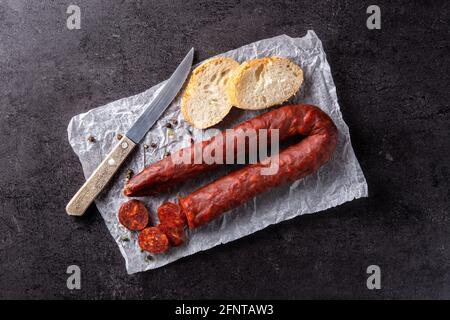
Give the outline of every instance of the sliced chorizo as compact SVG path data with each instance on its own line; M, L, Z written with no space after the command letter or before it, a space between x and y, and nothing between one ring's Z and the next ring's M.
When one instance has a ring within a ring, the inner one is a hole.
M181 245L185 242L186 238L184 228L182 225L177 225L171 224L164 223L157 225L157 228L164 232L167 237L168 237L170 244L174 247L180 246Z
M147 227L140 232L138 236L138 242L141 249L154 254L160 254L165 252L169 249L170 245L169 244L169 240L166 234L156 227Z
M120 223L125 227L130 230L135 231L139 231L144 229L148 225L149 219L149 212L144 203L138 200L132 199L122 204L119 210L118 217Z
M161 224L174 225L178 226L182 226L186 225L186 217L179 206L174 203L168 202L164 202L157 210L158 217Z

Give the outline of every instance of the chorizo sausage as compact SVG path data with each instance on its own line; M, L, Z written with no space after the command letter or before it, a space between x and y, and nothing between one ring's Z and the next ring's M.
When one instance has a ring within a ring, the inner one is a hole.
M138 200L133 199L126 202L122 204L119 210L118 217L120 223L125 227L130 230L135 231L139 231L144 229L148 225L149 219L149 212L144 203Z
M338 130L328 115L315 106L307 105L287 106L267 113L250 121L260 126L261 121L267 127L275 127L280 128L280 136L282 135L281 129L305 136L299 143L291 146L279 153L278 158L278 172L273 175L261 175L262 170L276 160L273 155L258 163L249 165L239 170L220 178L185 197L179 197L179 204L187 219L189 228L193 229L206 223L226 212L241 205L255 196L283 183L295 181L316 171L330 159L336 148L338 136Z
M211 144L209 140L194 144L190 147L179 150L176 155L172 155L165 158L148 166L141 172L130 179L125 186L124 191L124 195L129 196L147 196L161 193L166 190L175 185L182 183L188 179L213 168L218 164L205 164L207 163L194 164L194 152L191 151L197 148L201 149ZM182 158L185 152L190 152L191 157L191 160L189 164L183 163L178 163L174 160L175 156Z
M166 234L162 232L159 228L155 227L149 227L144 229L139 233L138 238L138 242L141 249L154 254L158 254L166 252L169 248L169 240Z
M256 132L257 137L262 129L279 129L279 136L280 142L298 134L303 135L307 135L307 126L311 122L307 122L301 126L298 125L307 110L320 110L316 107L308 105L288 105L260 115L236 126L231 130L227 130L208 140L202 141L182 149L163 159L148 166L142 171L129 180L124 189L125 196L146 196L159 193L172 186L180 184L197 175L216 168L220 164L216 163L207 163L203 157L199 161L195 161L195 150L202 150L203 154L212 154L216 150L222 150L222 163L226 163L227 153L227 141L234 142L230 148L236 160L239 152L246 152L248 148L247 139L245 139L249 131ZM245 141L246 145L243 148L237 145L236 141ZM175 159L181 159L187 154L188 161L178 161ZM271 134L269 131L268 143L270 143Z
M165 202L158 208L157 212L160 223L163 224L170 225L179 226L183 227L186 223L186 218L184 214L181 210L180 207L173 203L169 202Z
M166 223L162 223L162 224L157 225L157 228L163 232L167 237L169 240L170 244L174 247L175 247L179 246L185 242L186 236L185 238L185 233L183 225L170 224Z

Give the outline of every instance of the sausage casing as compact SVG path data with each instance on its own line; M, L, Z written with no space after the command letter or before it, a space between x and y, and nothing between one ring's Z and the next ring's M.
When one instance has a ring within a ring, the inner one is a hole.
M251 120L258 123L263 122L266 128L280 128L280 137L287 132L304 136L300 142L287 148L278 154L278 160L272 156L256 164L252 164L225 176L201 188L185 197L179 197L179 203L187 218L189 228L193 229L206 223L226 212L239 206L259 194L284 183L294 181L313 173L330 159L336 148L338 136L338 130L328 115L318 108L310 105L291 105L269 112ZM278 161L278 172L273 175L263 175L261 171L273 162Z
M172 186L176 186L201 173L209 171L217 167L221 163L207 163L203 157L197 162L195 158L195 150L200 150L204 154L212 154L216 150L221 150L222 163L226 163L227 152L233 153L233 158L237 160L239 152L248 152L248 142L245 138L249 132L255 132L257 136L264 130L268 131L267 143L270 143L272 129L279 129L279 140L282 141L290 137L298 134L305 135L308 129L305 125L301 127L298 126L299 119L306 109L319 109L315 107L304 105L289 105L267 112L236 126L231 130L226 130L210 139L193 144L190 146L179 150L170 156L163 159L148 166L138 174L132 177L125 186L124 193L127 196L146 196L159 193ZM186 154L190 161L182 162L175 160L183 158ZM245 141L245 145L243 148L235 141ZM227 149L227 141L233 141L233 145Z

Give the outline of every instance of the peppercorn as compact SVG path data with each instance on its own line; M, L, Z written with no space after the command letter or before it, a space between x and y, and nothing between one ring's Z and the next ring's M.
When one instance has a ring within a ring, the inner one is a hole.
M126 175L125 181L127 182L133 177L134 173L135 172L131 169L128 169Z

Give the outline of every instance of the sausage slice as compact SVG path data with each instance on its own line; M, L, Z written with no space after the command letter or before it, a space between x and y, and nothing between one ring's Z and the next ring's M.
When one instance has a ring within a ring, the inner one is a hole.
M157 228L163 232L168 237L170 244L174 247L180 246L184 243L186 238L185 234L184 227L180 225L176 225L163 223L158 225Z
M187 222L186 217L179 206L177 204L169 202L164 202L157 210L157 212L160 223L163 224L178 226L182 226L186 225Z
M139 245L141 249L154 254L158 254L166 252L169 248L169 240L165 233L156 227L149 227L142 230L139 234L138 239Z
M118 216L119 221L123 226L132 231L139 231L144 229L148 225L149 219L149 212L143 202L138 200L133 199L126 202L121 205Z

